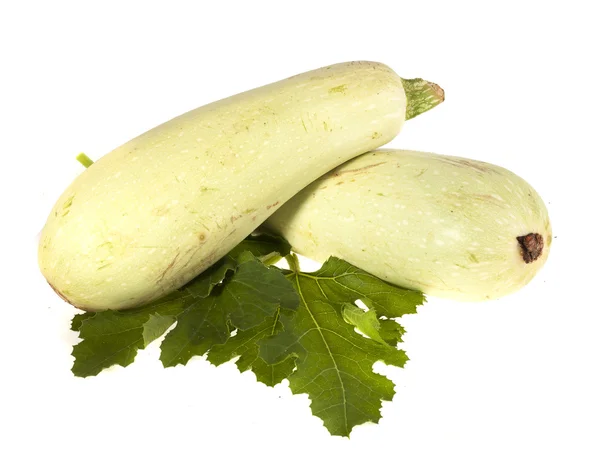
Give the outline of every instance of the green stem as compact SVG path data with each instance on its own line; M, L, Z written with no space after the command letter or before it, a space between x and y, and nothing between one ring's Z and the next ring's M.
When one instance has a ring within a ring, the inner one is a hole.
M283 257L276 252L272 252L261 258L261 262L265 265L270 266L276 264Z
M89 158L85 153L81 153L76 156L77 161L79 161L83 166L87 168L91 166L94 162L94 161Z
M437 84L418 78L414 79L402 79L402 81L407 99L406 115L405 119L409 120L435 107L443 102L445 98L444 90Z
M299 261L297 255L293 254L286 255L285 258L289 266L291 271L297 274L300 272L300 268Z

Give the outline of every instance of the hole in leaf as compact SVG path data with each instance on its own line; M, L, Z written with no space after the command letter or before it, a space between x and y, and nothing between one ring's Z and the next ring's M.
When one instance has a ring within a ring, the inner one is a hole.
M358 334L364 337L365 338L370 339L372 338L366 335L362 332L356 327L354 327L354 331Z
M354 302L357 307L361 308L365 312L369 310L369 308L359 299L358 299Z

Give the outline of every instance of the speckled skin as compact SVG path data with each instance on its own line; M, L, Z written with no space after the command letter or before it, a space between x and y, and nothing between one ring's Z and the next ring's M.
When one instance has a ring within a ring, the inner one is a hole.
M50 285L66 300L78 307L89 310L116 309L136 306L158 298L181 286L214 263L255 229L274 211L302 188L339 164L388 142L400 131L405 117L406 97L400 77L385 65L371 62L351 62L318 69L204 106L173 119L137 137L101 158L74 181L56 203L43 230L39 247L39 267Z
M504 168L474 160L420 152L382 149L356 158L340 166L308 186L267 220L265 226L283 235L298 253L320 261L334 255L387 281L432 295L463 301L476 301L493 299L515 292L531 280L547 259L552 236L548 213L542 200L532 187L521 178ZM538 232L543 238L544 246L541 256L531 263L524 261L517 237Z

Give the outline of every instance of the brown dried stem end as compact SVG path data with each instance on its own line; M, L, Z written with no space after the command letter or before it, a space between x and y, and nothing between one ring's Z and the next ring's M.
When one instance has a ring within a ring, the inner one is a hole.
M544 242L543 238L540 234L536 233L530 233L524 236L517 237L517 241L518 241L521 248L522 257L526 263L530 263L538 259L541 255L543 251L544 246Z

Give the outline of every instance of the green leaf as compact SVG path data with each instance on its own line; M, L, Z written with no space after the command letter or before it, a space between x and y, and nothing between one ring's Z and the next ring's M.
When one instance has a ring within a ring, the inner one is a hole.
M246 330L260 324L267 318L273 316L279 307L294 310L299 306L299 297L291 284L281 273L280 269L265 266L249 252L244 252L238 258L239 265L235 275L226 288L227 298L235 302L230 313L232 324L239 329Z
M263 323L247 330L238 330L236 335L231 337L223 344L213 346L206 358L215 365L219 365L239 356L236 364L241 373L248 370L253 371L259 381L269 386L274 386L290 375L295 367L295 361L293 357L289 357L276 364L267 364L259 355L258 341L281 331L283 327L279 319L281 311L287 311L279 309L273 317L265 319Z
M74 331L79 331L84 321L96 315L96 313L92 312L86 312L84 313L75 315L72 320L71 323L71 330Z
M297 368L288 378L293 393L308 393L313 414L321 418L331 434L348 436L353 427L365 422L378 422L381 416L380 411L382 400L391 400L394 394L394 384L385 377L373 372L372 367L375 362L381 360L387 364L402 367L407 359L405 352L397 349L394 340L398 341L402 332L401 327L393 320L373 321L374 316L396 317L416 312L417 306L423 303L423 296L419 292L405 290L389 284L337 258L330 258L319 271L312 273L288 272L287 276L300 295L300 305L296 313L280 315L284 329L271 337L260 341L260 355L268 364L277 364L291 357L296 357ZM354 303L359 298L371 309L364 315L360 315ZM375 339L368 338L355 332L355 327L372 335Z
M358 330L370 338L383 344L387 344L380 333L381 325L374 310L363 311L361 308L351 304L345 304L342 309L342 313L344 321L355 326Z
M348 323L353 325L362 333L370 338L383 344L388 344L392 346L397 346L398 342L402 341L401 337L404 332L403 328L396 320L386 319L382 320L378 318L374 308L364 311L356 306L347 304L343 306L342 313L344 320Z
M242 274L231 289L229 295L240 291L239 285L252 278L252 273L260 274L264 271L268 272L261 286L271 286L276 292L281 290L281 286L289 288L287 294L282 293L283 305L294 305L289 302L290 294L295 294L290 284L282 277L280 272L271 271L250 255L241 253L245 246L263 257L268 256L269 244L273 252L286 252L286 242L275 236L263 236L258 239L250 238L242 242L235 253L237 260L231 255L226 256L182 288L153 303L142 307L120 311L88 312L74 316L71 326L72 330L77 331L82 341L73 348L72 354L75 360L72 370L75 375L84 377L97 374L104 369L114 365L127 366L133 362L138 350L144 348L152 341L162 336L175 321L182 317L181 327L186 325L186 318L198 313L211 313L210 306L220 301L206 298L222 283L227 284L227 277L231 276L238 269L238 261L249 263L241 269ZM213 321L217 321L219 329L212 332L205 337L207 346L217 343L223 343L229 335L230 328L226 322L230 315L221 311L222 322L213 314ZM236 319L243 319L253 303L239 300L239 306L229 306ZM254 319L248 318L250 323L263 321L257 313ZM263 314L273 315L266 307L270 303L265 303ZM172 339L167 347L175 345Z
M150 343L158 338L163 335L172 324L176 321L176 317L172 316L163 315L156 313L158 314L150 314L148 321L144 324L142 334L144 341L144 347L147 347Z
M250 252L264 263L269 264L273 264L283 257L287 256L290 252L291 248L289 244L283 237L268 233L257 233L249 236L241 243L228 253L231 258L236 258L242 253L246 251Z
M197 298L203 298L208 296L216 286L226 278L227 274L235 270L237 263L231 256L227 255L193 280L193 286L187 285L176 291L174 294L180 292L186 292L191 289L192 294Z
M203 299L198 299L190 305L178 316L175 328L169 332L161 345L161 361L165 367L187 363L191 357L205 354L213 345L226 343L231 331L230 324L242 330L247 330L263 323L267 319L273 317L279 307L293 309L298 306L298 296L289 281L276 269L267 267L249 252L244 252L238 258L239 264L234 275L224 284L216 288L211 295Z
M104 369L114 365L127 366L133 362L138 350L144 348L150 341L162 335L157 328L156 319L151 320L152 316L158 315L163 318L175 318L183 309L188 302L187 297L178 293L145 307L123 311L114 311L110 310L97 313L86 313L75 317L72 326L78 330L82 341L73 348L72 354L75 359L72 371L76 376L85 377L95 375ZM150 328L145 327L150 320Z
M380 324L379 333L380 335L386 343L395 346L402 340L402 336L405 332L404 328L400 324L394 320L380 320Z
M317 272L309 274L301 274L306 277L311 277L313 284L311 288L320 293L320 298L340 306L346 303L360 300L367 306L374 309L378 315L390 318L400 317L405 314L415 313L417 306L422 304L424 299L423 294L419 292L398 287L385 282L378 278L338 258L330 257Z

